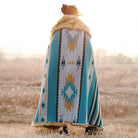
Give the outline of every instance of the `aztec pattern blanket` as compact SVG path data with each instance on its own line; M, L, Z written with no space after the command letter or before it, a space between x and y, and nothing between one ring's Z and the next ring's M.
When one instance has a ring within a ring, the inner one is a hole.
M66 122L70 122L74 124L86 125L90 125L102 128L102 120L100 103L99 98L99 94L96 74L96 70L94 60L93 50L88 33L84 31L62 28L54 33L53 37L47 51L45 63L43 73L40 97L37 110L33 124L35 126L40 126L47 125L52 122L56 125L57 124L63 124Z

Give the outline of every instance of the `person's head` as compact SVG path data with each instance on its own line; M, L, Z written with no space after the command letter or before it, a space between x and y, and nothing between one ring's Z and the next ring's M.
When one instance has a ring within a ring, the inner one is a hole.
M64 28L72 29L77 30L84 31L88 33L91 39L91 34L88 26L83 23L79 18L78 16L80 16L83 14L80 14L76 6L74 5L67 5L63 4L61 10L63 14L64 14L62 18L59 19L57 23L53 27L51 31L51 35L50 39L51 41L54 34L56 31L61 29Z
M61 10L64 15L72 15L81 16L83 14L80 14L76 6L74 5L67 5L63 4Z

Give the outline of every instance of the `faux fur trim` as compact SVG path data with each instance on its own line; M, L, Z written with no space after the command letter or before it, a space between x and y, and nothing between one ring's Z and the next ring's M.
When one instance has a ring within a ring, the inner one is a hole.
M75 123L69 122L65 121L67 122L50 122L40 123L36 123L32 121L31 125L35 127L39 127L50 126L55 126L60 127L69 125L76 126L85 127L83 128L90 127L97 128L97 129L102 131L103 129L103 128L92 125L86 124Z
M88 33L90 38L91 38L91 35L89 27L84 24L77 16L71 15L64 15L57 23L52 29L51 32L51 40L53 36L56 31L61 29L64 28L72 29L77 30L84 31Z

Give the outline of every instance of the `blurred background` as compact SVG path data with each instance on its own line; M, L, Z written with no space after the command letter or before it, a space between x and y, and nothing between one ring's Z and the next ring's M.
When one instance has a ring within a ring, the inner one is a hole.
M92 38L91 40L94 51L99 90L100 94L100 99L103 121L103 137L116 138L133 138L138 136L138 59L138 0L48 0L0 0L0 137L5 138L10 137L19 138L35 138L48 136L49 138L57 137L61 137L60 135L50 131L50 135L46 134L38 133L30 125L34 118L38 104L41 90L41 85L42 75L47 49L50 42L50 32L52 28L62 16L61 10L62 3L69 4L76 4L80 12L83 13L82 20L90 29L92 34ZM84 134L80 132L81 138Z
M69 0L71 1L63 0L52 0L48 1L44 0L37 1L39 0L0 0L0 55L9 59L12 59L16 57L24 57L24 58L36 56L40 56L45 55L49 43L50 33L51 29L62 16L61 10L62 3L69 4L75 4L83 15L81 18L89 27L91 31L92 35L92 40L93 47L96 51L100 49L100 54L98 51L98 56L107 56L121 53L123 54L118 56L122 56L124 55L128 57L137 57L138 53L138 15L137 17L138 9L138 1L136 0L130 1L132 0L118 0L114 1L108 0L98 0L94 1L86 0Z

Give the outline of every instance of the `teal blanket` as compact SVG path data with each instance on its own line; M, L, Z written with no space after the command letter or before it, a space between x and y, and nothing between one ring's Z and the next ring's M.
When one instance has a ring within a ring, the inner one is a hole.
M86 32L82 31L68 29L64 28L56 31L47 50L46 58L44 67L42 80L41 91L38 105L35 117L33 123L34 126L45 125L51 122L59 124L61 123L70 122L75 124L86 125L90 125L102 128L102 120L101 109L99 99L99 95L97 79L93 51L89 36Z

